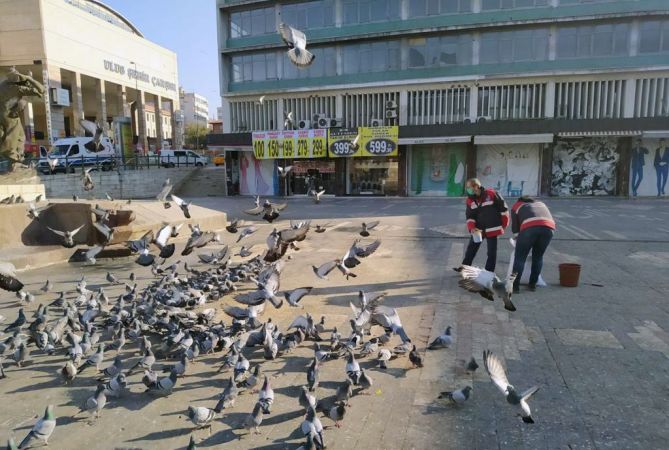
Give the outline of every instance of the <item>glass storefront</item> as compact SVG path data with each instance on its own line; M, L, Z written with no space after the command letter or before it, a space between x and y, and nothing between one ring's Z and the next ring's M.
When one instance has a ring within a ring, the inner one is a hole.
M468 144L460 143L453 144L440 144L412 145L410 151L410 196L463 196L466 173L466 155Z
M294 160L292 164L293 165L291 181L291 193L294 195L307 195L311 190L320 191L325 190L326 194L335 194L335 160L315 159L313 160Z
M398 169L399 161L397 157L373 157L369 158L351 158L347 159L347 194L352 195L384 195L393 196L398 195L399 189Z

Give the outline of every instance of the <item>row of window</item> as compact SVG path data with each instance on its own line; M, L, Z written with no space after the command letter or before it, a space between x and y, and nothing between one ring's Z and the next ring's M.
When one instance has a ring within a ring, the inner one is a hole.
M310 48L316 57L312 66L301 70L284 60L281 74L277 70L277 57L285 57L283 51L249 53L232 56L232 82L261 81L279 79L315 78L337 75L337 48L332 46ZM630 23L571 26L557 28L555 59L591 58L628 55L630 51ZM480 33L479 64L496 64L531 61L545 61L549 59L549 30L542 28ZM428 68L472 64L473 35L469 33L438 36L410 38L406 41L408 58L406 68ZM352 74L398 70L402 68L402 41L398 40L379 41L340 45L342 62L341 74ZM640 24L638 53L669 53L669 20L644 22Z
M281 5L278 21L287 23L301 30L307 30L331 27L335 26L335 0L317 0L306 2ZM341 0L343 25L363 24L391 20L401 20L402 0ZM277 29L277 14L274 6L231 13L229 19L231 38L235 38L275 33ZM473 0L406 0L408 10L408 18L412 18L472 12ZM547 0L480 0L481 11L489 11L550 6L551 1ZM559 5L566 5L626 1L632 0L559 0Z

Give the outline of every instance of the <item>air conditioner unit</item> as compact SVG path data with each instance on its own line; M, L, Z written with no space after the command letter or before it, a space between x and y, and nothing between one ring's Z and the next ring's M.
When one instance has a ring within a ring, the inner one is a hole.
M317 123L319 128L325 129L326 128L330 128L332 119L327 117L320 117Z
M478 122L476 123L483 123L492 121L494 119L490 116L479 116L476 121Z
M325 118L327 116L323 113L313 114L311 122L317 125L319 121L321 118Z
M390 109L385 111L385 118L388 119L393 119L397 118L397 112L394 110L390 110Z
M309 129L311 126L311 121L307 120L300 120L299 122L298 120L297 128L302 130L307 129Z
M397 109L397 104L395 101L391 100L387 101L386 100L385 108L388 109Z
M343 127L343 118L333 118L335 119L330 119L330 124L328 125L332 128L339 128Z
M463 121L463 123L468 125L472 123L472 120L469 118L465 118Z
M384 126L384 121L383 119L373 118L375 119L371 119L371 127L380 127Z

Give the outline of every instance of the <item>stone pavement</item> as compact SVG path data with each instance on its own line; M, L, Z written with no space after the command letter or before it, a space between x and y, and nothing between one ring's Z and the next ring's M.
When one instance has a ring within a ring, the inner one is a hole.
M371 396L354 396L342 428L325 430L326 443L330 449L669 449L669 387L669 307L665 301L669 286L669 203L662 200L585 199L548 201L560 227L546 257L544 276L549 286L532 293L524 290L513 298L519 311L509 314L501 306L458 289L456 273L449 269L459 263L466 245L462 200L412 199L327 199L316 206L306 199L293 199L276 227L287 226L283 219L314 219L312 223L330 223L331 229L323 234L311 233L282 275L282 289L314 285L313 295L303 298L304 310L285 307L265 312L284 329L296 315L309 312L348 333L349 300L359 289L389 291L385 304L397 307L406 329L420 350L450 324L457 340L453 348L425 353L425 368L409 370L406 358L392 361L387 371L380 371L372 361L360 360L376 383ZM213 407L229 375L216 373L221 355L199 357L193 374L179 381L172 397L152 400L143 395L138 375L130 378L132 394L109 404L98 423L91 426L70 419L76 408L94 389L93 373L85 374L70 387L62 386L53 374L62 364L62 356L46 357L34 351L32 366L20 369L6 363L8 378L0 381L0 400L13 406L0 408L0 442L13 433L22 438L47 402L55 403L59 422L49 446L56 449L185 448L192 427L183 414L189 404ZM301 441L298 429L301 419L297 398L313 353L309 342L289 357L264 363L261 352L252 351L252 363L262 361L263 372L270 374L277 398L271 415L265 416L260 435L238 439L237 427L252 408L255 396L242 395L234 408L217 420L210 437L205 430L196 432L200 448L297 448ZM355 271L359 277L347 281L335 273L328 281L316 279L308 267L342 255L354 237L360 221L378 217L382 223L374 234L384 240L381 248ZM473 375L466 374L461 365L473 355L480 362L483 349L490 349L504 359L510 381L520 390L536 384L541 388L530 401L536 424L523 424L481 368ZM111 261L96 268L54 266L22 274L34 293L47 277L58 284L54 290L72 289L82 271L92 285L102 283L107 269L123 276L134 270L145 283L150 277L149 272L126 261ZM343 360L324 363L319 399L334 394L336 383L345 377ZM199 206L223 210L232 218L251 205L251 199L195 199ZM565 261L584 265L579 288L559 288L557 265ZM473 395L464 407L454 407L436 399L440 391L467 386L473 386ZM0 293L0 313L12 321L17 311L14 296ZM510 246L500 242L498 273L506 273ZM259 252L272 225L265 225L250 240ZM41 295L28 311L56 297L53 293ZM228 298L212 305L218 309L235 302ZM131 344L125 359L135 361ZM484 249L475 262L482 265ZM323 417L324 426L333 422ZM226 243L233 237L223 234Z

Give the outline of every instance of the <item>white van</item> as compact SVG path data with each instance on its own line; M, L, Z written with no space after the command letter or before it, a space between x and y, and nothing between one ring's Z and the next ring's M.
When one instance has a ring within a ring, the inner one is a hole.
M160 151L160 164L165 167L194 166L207 166L209 161L207 157L198 154L191 150L181 149L174 150L172 149L164 149Z
M82 167L97 166L104 171L113 169L115 166L115 153L113 145L110 139L106 137L101 138L99 149L97 148L93 137L73 137L58 139L45 157L41 155L37 168L42 174L47 174L51 173L49 164L49 160L57 159L58 161L53 172L73 173L77 167Z

